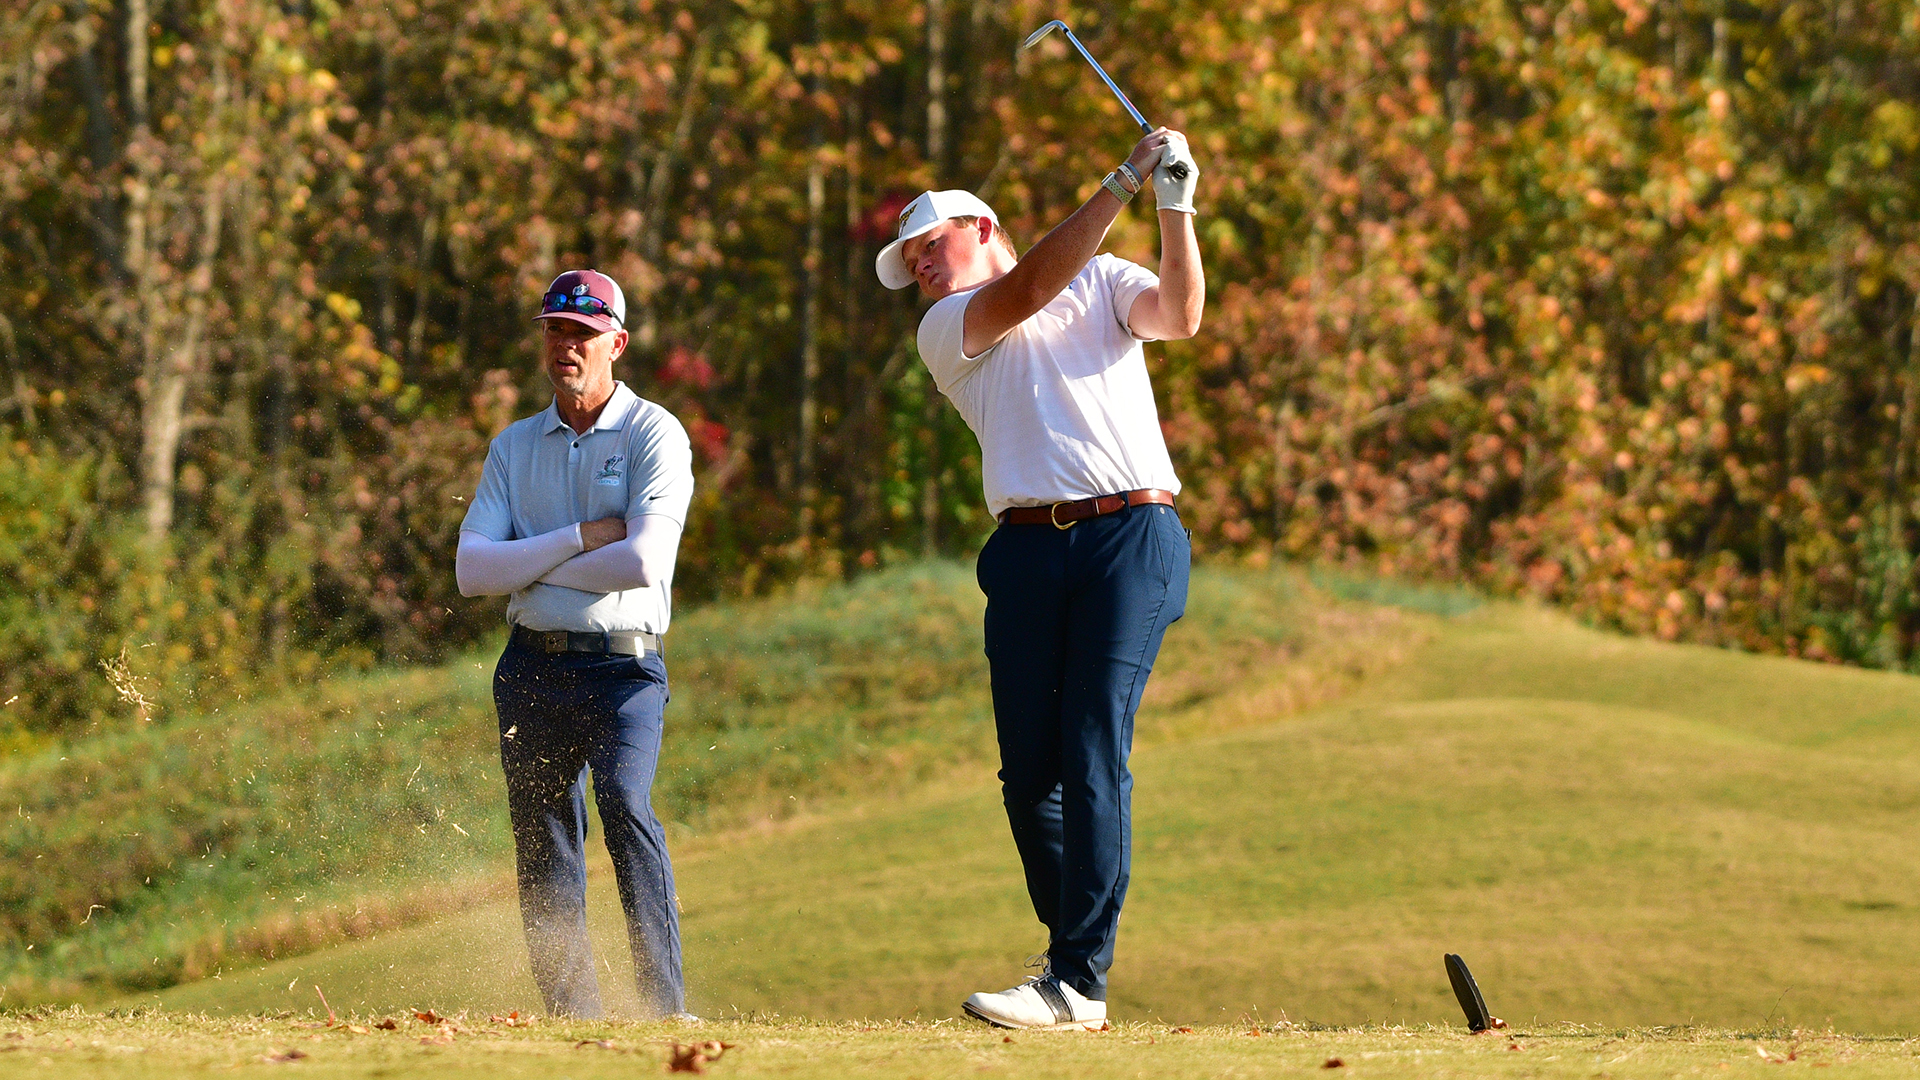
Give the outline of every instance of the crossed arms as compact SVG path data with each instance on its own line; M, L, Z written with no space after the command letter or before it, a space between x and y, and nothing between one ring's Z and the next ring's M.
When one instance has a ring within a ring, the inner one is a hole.
M668 516L646 513L626 520L611 518L570 525L525 539L498 541L472 530L461 531L456 557L456 580L462 596L506 595L540 582L597 594L647 587L671 578L683 527Z

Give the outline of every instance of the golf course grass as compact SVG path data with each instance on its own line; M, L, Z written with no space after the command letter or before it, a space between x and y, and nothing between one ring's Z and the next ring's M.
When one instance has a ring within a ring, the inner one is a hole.
M1112 980L1111 1008L1126 1040L1178 1026L1397 1025L1462 1027L1440 960L1457 951L1474 967L1491 1009L1521 1030L1578 1041L1634 1028L1669 1074L1726 1058L1720 1042L1697 1055L1661 1030L1832 1031L1893 1036L1920 1031L1920 712L1920 679L1612 637L1524 605L1491 604L1457 616L1395 614L1397 661L1354 670L1349 693L1311 709L1289 711L1333 683L1278 660L1165 681L1144 711L1136 772L1134 877ZM1022 957L1045 944L1025 899L988 765L973 763L900 792L819 802L801 814L680 839L676 852L693 1008L708 1018L943 1021L967 993L1015 982ZM418 1008L477 1016L536 1006L510 900L322 952L123 1000L179 1012L317 1011L317 985L337 1009L369 1015ZM619 1008L625 976L608 873L594 873L595 915L610 1002ZM1372 633L1365 611L1333 607L1320 633ZM954 1020L939 1038L989 1051L998 1040ZM1322 1035L1300 1035L1293 1068L1327 1048ZM1218 1070L1230 1068L1241 1044L1222 1036ZM1568 1075L1606 1075L1589 1054ZM1371 1027L1380 1047L1411 1036ZM1176 670L1183 647L1177 625L1168 646ZM1437 1042L1451 1054L1490 1044Z
M284 1075L312 1077L379 1077L394 1080L449 1076L606 1078L661 1075L678 1059L680 1070L721 1077L833 1080L846 1077L927 1078L1011 1077L1104 1080L1115 1077L1221 1077L1492 1078L1781 1077L1786 1070L1834 1067L1836 1078L1909 1077L1920 1060L1920 1048L1909 1041L1801 1033L1764 1034L1693 1030L1609 1030L1564 1026L1473 1036L1460 1029L1387 1027L1312 1029L1282 1024L1196 1026L1125 1021L1098 1035L1011 1034L950 1020L855 1022L737 1020L694 1024L525 1021L508 1017L373 1016L326 1018L253 1017L226 1019L171 1013L91 1014L75 1010L0 1016L0 1076L59 1075L64 1080L137 1077Z
M18 1006L97 1004L460 914L509 894L509 851L489 682L492 654L484 651L445 663L338 677L207 713L172 709L162 722L114 727L0 762L0 847L0 1003ZM785 595L703 606L676 619L671 666L675 693L653 801L677 846L828 809L912 794L934 780L987 773L994 743L979 631L983 601L968 566L939 561L891 568L844 583L803 583ZM1332 697L1398 662L1424 632L1392 609L1337 602L1290 571L1203 568L1195 572L1187 619L1164 651L1140 737L1147 744L1263 722Z

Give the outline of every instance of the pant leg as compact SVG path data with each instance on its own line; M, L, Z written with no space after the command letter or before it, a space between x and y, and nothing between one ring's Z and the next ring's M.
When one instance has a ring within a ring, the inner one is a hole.
M518 891L533 977L549 1014L599 1018L602 1009L586 926L585 808L586 726L588 707L563 659L509 646L497 665L493 684L501 734L501 757L515 848Z
M663 828L651 806L650 791L659 760L668 687L664 662L657 653L643 658L614 657L595 665L607 669L595 678L612 722L596 733L589 753L596 799L626 919L640 1002L656 1016L686 1011L674 880Z
M1006 526L994 531L978 558L977 579L987 598L984 635L1000 754L1003 800L1036 915L1051 933L1056 924L1061 885L1060 725L1061 675L1065 641L1065 535L1046 527Z
M1147 505L1081 523L1069 538L1067 628L1061 680L1061 893L1050 953L1054 974L1089 998L1104 1001L1120 913L1130 879L1132 777L1128 768L1135 714L1167 627L1184 613L1190 557L1188 538L1172 508Z

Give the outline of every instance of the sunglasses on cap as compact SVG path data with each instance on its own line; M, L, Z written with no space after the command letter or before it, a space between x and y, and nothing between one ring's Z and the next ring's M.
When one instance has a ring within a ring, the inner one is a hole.
M557 291L545 294L543 298L542 315L563 312L573 312L596 316L605 316L613 320L616 326L620 326L622 321L609 304L596 297L589 295L570 296L566 293Z

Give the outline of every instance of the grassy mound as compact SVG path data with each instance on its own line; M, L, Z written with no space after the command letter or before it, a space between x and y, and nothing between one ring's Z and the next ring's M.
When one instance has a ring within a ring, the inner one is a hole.
M81 1000L164 987L501 900L509 848L496 752L489 652L439 667L343 679L224 714L190 716L94 739L0 767L0 805L17 804L0 833L0 974L8 1001ZM845 585L812 587L782 598L698 609L677 620L668 648L674 695L655 805L681 839L754 821L781 821L822 800L899 794L993 751L980 632L981 600L969 567L942 562L882 573ZM1168 644L1161 690L1189 703L1216 699L1249 671L1280 666L1290 674L1283 706L1314 700L1386 661L1406 628L1390 617L1311 602L1287 575L1199 573L1187 631Z
M1405 617L1429 636L1403 663L1354 674L1359 691L1284 722L1272 722L1283 704L1304 699L1293 674L1315 654L1296 637L1265 646L1272 663L1203 653L1219 638L1197 617L1151 706L1151 739L1136 754L1135 869L1113 980L1113 1015L1133 1022L1224 1023L1243 1017L1331 1024L1460 1022L1439 962L1451 950L1471 961L1495 1012L1515 1022L1906 1032L1920 1029L1920 752L1920 679L1610 637L1544 612L1496 605L1450 619ZM693 839L678 850L693 998L707 1014L950 1018L967 992L1006 985L1043 940L1026 901L986 767L909 793ZM314 983L357 1008L525 1009L533 1000L508 903L345 948L140 999L178 1008L308 1008ZM604 874L598 924L610 966L621 961ZM1368 626L1330 621L1305 636L1363 638ZM1204 604L1229 622L1243 589ZM1590 1056L1581 1076L1614 1071Z

